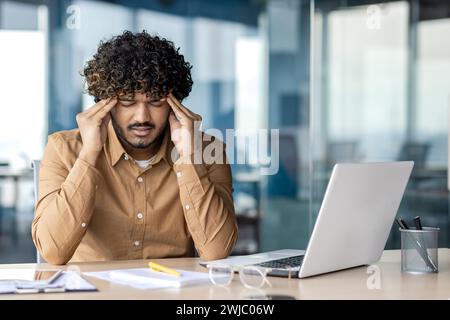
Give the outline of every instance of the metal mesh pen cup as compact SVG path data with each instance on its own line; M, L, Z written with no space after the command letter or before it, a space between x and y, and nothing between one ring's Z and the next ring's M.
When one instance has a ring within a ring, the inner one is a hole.
M401 235L401 271L403 272L419 274L428 273L438 273L438 240L439 228L424 227L422 230L412 229L400 229Z

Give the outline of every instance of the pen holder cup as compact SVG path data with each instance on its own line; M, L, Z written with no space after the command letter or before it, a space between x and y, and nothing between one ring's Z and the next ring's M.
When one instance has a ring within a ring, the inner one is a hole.
M432 273L438 273L438 242L439 228L424 227L422 230L412 229L400 229L401 235L401 271L404 272L417 274Z

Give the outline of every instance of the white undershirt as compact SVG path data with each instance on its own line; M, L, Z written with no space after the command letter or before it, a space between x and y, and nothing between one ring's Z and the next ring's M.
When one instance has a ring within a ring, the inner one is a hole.
M156 155L150 158L151 159L143 160L135 160L135 161L141 169L145 169L152 163L156 156Z

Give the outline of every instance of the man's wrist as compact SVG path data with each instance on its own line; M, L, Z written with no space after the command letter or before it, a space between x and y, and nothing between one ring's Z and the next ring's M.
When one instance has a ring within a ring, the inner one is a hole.
M100 152L84 150L82 149L79 154L78 158L85 161L90 164L90 165L95 166L98 156Z

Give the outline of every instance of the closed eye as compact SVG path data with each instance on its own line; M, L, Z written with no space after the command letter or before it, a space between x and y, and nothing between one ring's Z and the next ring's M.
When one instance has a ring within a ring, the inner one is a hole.
M132 101L120 101L120 104L124 106L130 106L134 104L136 102Z
M163 105L164 101L158 100L154 100L156 101L151 101L150 104L155 107L158 107Z
M159 107L163 105L164 104L164 100L156 100L148 102L151 106L155 107ZM135 104L135 101L125 100L121 100L120 103L121 105L126 107L131 106Z

